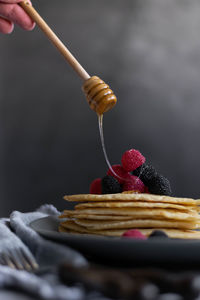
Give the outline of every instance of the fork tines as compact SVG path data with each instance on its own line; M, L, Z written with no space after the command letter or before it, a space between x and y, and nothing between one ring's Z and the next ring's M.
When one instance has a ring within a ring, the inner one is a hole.
M34 271L38 269L38 265L32 254L27 252L25 249L21 248L17 249L15 249L9 250L0 254L0 263L4 265L6 265L14 269L30 271Z

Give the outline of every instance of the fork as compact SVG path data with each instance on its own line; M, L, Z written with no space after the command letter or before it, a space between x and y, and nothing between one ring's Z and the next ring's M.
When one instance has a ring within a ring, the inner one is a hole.
M38 265L35 259L32 255L32 254L27 252L26 250L21 247L22 248L17 248L9 249L9 250L5 252L5 251L0 254L0 264L8 266L11 268L21 270L25 270L31 272L33 272L37 270L38 269Z

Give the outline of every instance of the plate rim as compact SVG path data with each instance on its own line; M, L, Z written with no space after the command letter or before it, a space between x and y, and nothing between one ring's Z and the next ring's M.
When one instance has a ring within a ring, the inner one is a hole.
M32 221L29 225L33 230L41 234L42 235L46 233L55 234L59 237L60 236L74 238L88 239L88 237L95 240L114 241L122 241L126 243L141 243L141 244L145 243L160 244L181 245L185 244L183 245L199 244L200 247L200 240L194 239L183 239L163 238L155 238L143 240L127 238L123 237L117 237L101 236L89 234L78 234L74 235L73 233L62 232L44 229L37 229L36 230L35 225L39 222L47 220L56 221L56 223L60 221L58 217L59 216L49 216L51 215L43 217Z

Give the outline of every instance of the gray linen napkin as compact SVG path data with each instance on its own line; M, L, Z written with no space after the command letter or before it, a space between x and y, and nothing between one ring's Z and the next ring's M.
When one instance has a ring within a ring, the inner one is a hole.
M82 255L66 246L45 240L29 227L30 222L49 215L59 215L59 212L51 205L44 205L35 212L29 213L21 213L16 211L11 214L10 219L10 225L14 232L9 229L7 225L8 219L0 219L0 254L10 249L13 249L17 246L23 247L24 251L31 251L41 267L52 267L52 272L45 273L41 276L23 271L14 270L6 266L0 265L0 288L7 288L11 289L15 288L28 294L33 295L39 299L54 300L52 299L62 300L66 299L73 300L80 300L85 299L85 292L79 287L68 287L60 283L56 271L55 273L56 268L53 270L59 263L68 262L77 267L87 265L87 262Z
M11 214L10 219L10 224L13 229L18 237L26 244L33 254L35 256L36 260L41 267L48 267L56 265L65 261L69 261L72 265L82 266L87 263L84 257L76 251L69 248L50 241L48 241L39 236L37 233L28 226L31 222L35 220L49 215L56 216L60 214L54 206L46 204L40 207L36 212L26 213L22 213L15 211Z

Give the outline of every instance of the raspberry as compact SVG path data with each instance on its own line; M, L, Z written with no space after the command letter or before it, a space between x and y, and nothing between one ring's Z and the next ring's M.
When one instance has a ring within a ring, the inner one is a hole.
M139 151L134 149L129 149L131 150L127 150L122 156L122 160L121 160L123 168L128 172L132 171L139 167L140 166L145 162L145 158Z
M130 179L131 174L130 174L125 170L124 170L122 166L118 164L119 165L113 165L112 167L113 171L119 176L114 175L111 169L108 170L107 175L110 175L117 179L120 184L124 183L129 177Z
M160 230L154 230L149 236L149 238L168 238L168 236L164 231Z
M132 172L133 175L137 176L142 180L145 185L147 185L149 181L153 178L157 176L157 172L154 167L145 163L139 167Z
M170 183L168 179L161 175L157 175L148 182L147 186L150 193L155 194L162 195L166 195L170 196L172 193Z
M112 176L108 176L108 175L104 177L103 177L101 181L102 190L102 194L107 194L120 193L122 192L122 188L118 181Z
M101 178L96 178L98 179L93 180L91 184L90 185L90 194L101 194L102 192L101 182Z
M144 193L145 191L145 186L143 182L136 176L132 175L131 174L127 181L125 181L122 187L123 191L127 191L132 190L139 191L140 193Z
M136 239L140 239L144 240L148 238L138 230L136 229L131 229L129 230L128 230L122 234L122 237L132 238Z

